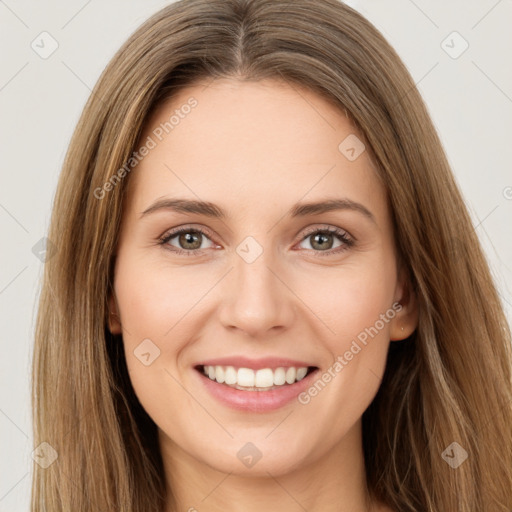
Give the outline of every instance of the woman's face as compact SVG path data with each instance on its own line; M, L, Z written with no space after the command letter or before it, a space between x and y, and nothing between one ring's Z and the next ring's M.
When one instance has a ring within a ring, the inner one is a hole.
M117 312L120 322L111 321L111 331L122 334L131 381L140 402L157 425L163 450L170 456L179 452L224 472L279 475L328 454L358 445L361 417L379 389L390 340L407 337L415 326L408 314L406 291L397 271L391 219L385 194L357 132L342 112L311 91L275 81L249 82L223 79L185 89L155 111L140 142L139 163L131 173L117 255L112 310Z

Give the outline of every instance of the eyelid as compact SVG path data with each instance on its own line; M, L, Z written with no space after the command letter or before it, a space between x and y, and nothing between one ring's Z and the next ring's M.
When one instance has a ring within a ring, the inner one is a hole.
M337 233L341 233L345 234L352 239L355 240L355 239L347 230L331 225L325 224L320 227L317 225L307 228L302 233L302 238L299 240L301 241L305 238L313 233L322 232Z
M209 238L216 238L212 231L208 228L203 226L197 226L193 224L188 224L179 226L167 230L158 238L159 240L171 238L184 231L196 231L203 234Z

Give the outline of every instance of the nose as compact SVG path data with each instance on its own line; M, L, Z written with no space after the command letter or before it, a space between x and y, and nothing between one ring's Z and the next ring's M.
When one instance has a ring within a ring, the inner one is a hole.
M234 267L227 277L222 293L219 317L222 324L226 329L233 331L240 331L253 338L260 338L267 337L273 333L277 334L294 324L295 318L294 296L286 279L275 260L272 260L270 251L264 251L256 260L249 263L237 254L234 254Z

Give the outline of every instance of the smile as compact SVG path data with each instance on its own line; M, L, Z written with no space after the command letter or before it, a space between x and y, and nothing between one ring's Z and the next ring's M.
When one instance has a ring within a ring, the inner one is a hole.
M224 384L235 389L246 391L267 391L272 389L276 389L281 386L290 385L300 381L307 375L308 371L312 371L315 367L293 367L263 368L256 370L249 368L237 368L233 366L205 365L201 367L203 372L210 379L220 384Z
M294 401L298 395L310 386L320 368L308 364L302 361L295 361L285 358L266 358L258 360L251 360L241 356L205 361L194 366L194 374L198 376L200 386L221 405L244 412L264 413L279 409Z

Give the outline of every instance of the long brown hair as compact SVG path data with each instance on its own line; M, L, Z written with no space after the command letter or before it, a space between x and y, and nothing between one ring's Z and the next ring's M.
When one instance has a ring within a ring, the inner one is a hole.
M181 0L159 11L135 32L112 59L93 90L69 145L55 199L49 237L59 250L46 262L38 316L33 363L33 414L35 447L46 441L59 456L47 469L34 462L32 511L69 511L114 510L120 512L161 512L167 499L162 462L156 440L156 427L137 400L129 380L121 341L107 330L108 303L124 190L132 172L126 168L151 111L170 95L198 80L231 77L247 80L274 78L307 87L333 102L360 130L389 196L399 257L408 274L419 305L419 324L414 334L404 341L391 344L385 373L379 392L363 416L363 442L369 494L398 511L463 512L511 511L512 507L512 360L510 331L480 245L431 120L412 79L399 57L378 31L356 11L336 0ZM461 464L450 464L456 454Z

